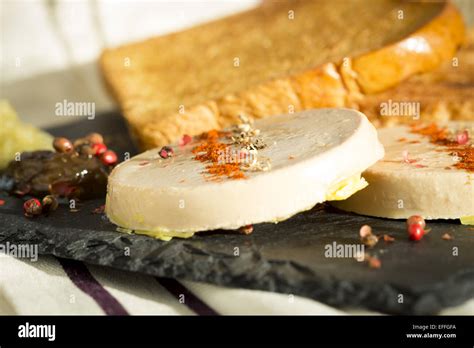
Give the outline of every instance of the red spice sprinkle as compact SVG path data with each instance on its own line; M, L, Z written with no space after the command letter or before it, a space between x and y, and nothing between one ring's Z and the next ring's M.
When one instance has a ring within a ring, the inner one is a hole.
M458 169L463 169L469 172L474 172L474 147L468 143L469 137L466 129L463 133L457 135L454 140L450 139L450 133L447 128L438 127L434 122L427 126L418 127L414 124L411 128L411 132L429 137L431 143L444 146L447 148L444 150L455 154L460 160L452 166Z
M150 164L150 161L147 160L139 162L139 166L144 166Z
M214 130L201 134L200 138L201 142L197 146L193 148L192 152L197 155L193 158L204 163L209 163L206 167L207 174L210 174L210 180L219 180L225 176L230 179L238 180L239 179L246 179L245 175L242 170L239 163L220 163L220 158L223 153L225 153L230 145L224 143L219 141L220 137L227 135L227 133Z
M431 142L436 144L443 145L451 145L457 142L450 141L448 137L448 132L446 128L441 128L436 125L436 123L432 123L426 126L418 127L415 125L411 127L411 132L417 134L423 135L429 137Z
M3 206L5 204L5 200L1 199L0 200L0 206Z

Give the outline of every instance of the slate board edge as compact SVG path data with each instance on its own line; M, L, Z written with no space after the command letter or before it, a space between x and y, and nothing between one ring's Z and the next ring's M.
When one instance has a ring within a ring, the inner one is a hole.
M19 217L6 214L1 217L10 229L0 228L0 242L21 243L37 243L39 255L53 255L57 257L78 260L91 264L112 267L127 271L139 272L148 275L209 283L229 287L234 287L268 291L307 297L335 307L362 307L390 314L423 315L435 314L445 307L458 305L471 298L474 293L474 270L453 273L451 277L431 287L422 289L412 289L400 288L391 284L378 284L366 285L345 280L331 279L323 279L307 268L291 261L280 261L264 260L258 252L247 253L240 256L242 262L248 266L238 279L231 269L236 262L223 263L222 259L215 260L211 254L205 255L208 262L217 262L235 276L226 278L220 275L226 273L221 270L218 274L210 268L195 272L191 260L196 256L191 252L193 248L183 240L178 243L165 243L161 249L162 254L179 255L179 259L164 257L156 257L148 262L135 261L133 266L129 257L116 258L112 251L113 248L127 247L126 236L119 233L112 244L85 257L70 253L62 246L63 242L54 234L49 234L45 228L30 221L23 224L24 228L14 227ZM300 276L299 281L290 284L285 276L281 276L279 271L284 269L287 274L288 268ZM397 302L398 294L403 294L404 300L402 304ZM98 251L102 252L101 258L95 257Z

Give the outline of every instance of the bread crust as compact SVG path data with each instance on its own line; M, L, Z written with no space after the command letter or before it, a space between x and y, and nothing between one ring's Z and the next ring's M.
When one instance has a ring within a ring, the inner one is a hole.
M474 121L474 102L472 97L474 93L474 27L468 30L465 43L452 59L447 61L431 72L411 77L393 88L383 92L367 96L361 100L359 108L372 122L376 127L390 126L402 123L412 123L414 118L401 115L397 117L385 117L381 115L381 105L391 100L401 103L414 101L420 104L420 111L419 120L428 122L432 121L467 120Z
M449 1L443 5L443 9L427 23L403 39L376 50L353 57L348 57L340 61L326 63L303 72L267 81L235 93L230 93L218 98L213 98L167 115L156 115L156 105L151 101L143 105L129 96L140 91L133 91L116 77L117 71L111 68L108 58L114 51L105 51L101 57L100 62L106 83L119 104L129 126L132 135L142 150L164 145L175 141L184 134L194 135L215 128L222 128L236 122L240 113L256 118L320 107L349 107L358 108L364 96L386 90L415 74L430 71L454 55L464 38L464 25L460 14L453 4Z

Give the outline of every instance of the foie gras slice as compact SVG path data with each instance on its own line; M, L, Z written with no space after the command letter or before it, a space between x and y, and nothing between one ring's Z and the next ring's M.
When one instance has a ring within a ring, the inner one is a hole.
M119 226L157 237L170 236L187 236L195 232L219 229L236 229L242 226L265 222L276 222L286 219L299 212L310 209L318 203L334 199L343 199L367 185L359 174L384 156L383 148L377 138L377 131L362 113L348 109L318 109L257 120L252 127L260 131L260 138L266 146L258 151L258 157L268 159L272 165L270 170L244 171L245 178L213 180L206 172L207 163L196 160L193 151L203 141L198 139L185 146L172 145L174 156L167 159L160 158L159 149L149 150L117 166L109 176L106 206L106 213L110 220ZM229 142L229 137L225 136L222 142Z
M474 194L473 149L472 142L468 136L470 128L472 134L474 122L451 122L444 125L431 124L427 125L401 126L379 130L379 136L385 148L385 157L367 170L362 174L370 184L368 188L352 196L347 200L335 203L336 207L349 211L372 216L391 218L407 218L412 215L421 215L427 219L449 219L466 218L474 215Z

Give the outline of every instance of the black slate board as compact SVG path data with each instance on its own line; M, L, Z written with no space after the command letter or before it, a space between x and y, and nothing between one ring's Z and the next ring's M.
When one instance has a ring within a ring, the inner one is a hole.
M50 254L130 271L140 272L152 275L199 281L234 287L266 290L309 297L336 307L348 306L363 307L387 313L410 314L432 314L447 306L457 305L474 296L474 229L455 222L435 222L428 224L433 230L419 243L407 241L405 221L371 218L344 213L323 204L278 224L256 224L253 234L247 236L228 232L199 234L189 240L175 239L167 243L144 236L119 233L103 214L92 214L93 210L103 204L102 200L87 201L80 204L78 212L71 213L66 206L61 206L52 216L27 219L22 216L22 200L0 193L0 199L7 201L0 209L0 243L38 244L40 254ZM377 234L387 233L396 238L395 243L380 242L370 253L378 255L383 263L381 269L375 270L351 258L325 258L325 246L333 244L359 244L358 231L362 224L369 224ZM68 126L51 130L52 134L76 137L94 130L106 134L111 148L132 154L136 152L127 135L125 127L118 114L99 115L94 122L84 121ZM456 239L446 242L441 237L447 231Z

